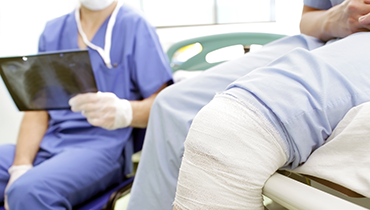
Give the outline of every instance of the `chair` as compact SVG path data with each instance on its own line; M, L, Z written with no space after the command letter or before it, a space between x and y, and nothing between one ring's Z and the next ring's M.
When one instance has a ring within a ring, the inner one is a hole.
M73 207L74 210L92 210L113 209L114 207L112 203L115 202L116 194L121 190L124 188L131 187L134 177L129 177L119 184L115 186L113 186L109 188L105 191L93 197L87 201L83 203Z
M122 196L127 193L128 193L127 188L130 188L133 182L134 178L134 166L131 160L131 156L136 152L141 151L144 139L146 129L142 129L135 128L133 131L133 141L127 142L123 154L125 157L125 167L124 171L126 178L120 184L109 187L106 191L102 192L83 203L73 207L74 210L99 210L104 209L108 210L110 209L114 209L114 204L118 197Z

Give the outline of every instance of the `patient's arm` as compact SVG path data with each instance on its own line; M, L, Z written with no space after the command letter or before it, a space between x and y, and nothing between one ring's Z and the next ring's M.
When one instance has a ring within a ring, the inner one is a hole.
M13 165L32 165L32 164L37 152L38 152L40 143L46 131L48 124L48 113L45 111L31 111L25 112L20 128L20 132L19 132L14 160Z
M308 6L304 6L303 10L302 15L300 26L301 33L313 36L324 41L327 41L333 38L342 38L354 33L362 31L369 31L370 27L366 25L370 20L366 15L370 13L370 0L347 0L340 4L335 6L327 10L319 10ZM364 20L360 23L358 19L364 15Z

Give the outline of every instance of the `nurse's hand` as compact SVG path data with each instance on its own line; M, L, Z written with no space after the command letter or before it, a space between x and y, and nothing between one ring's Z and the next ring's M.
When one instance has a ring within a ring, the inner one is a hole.
M10 176L9 180L5 189L4 206L5 209L8 210L9 210L9 206L8 205L6 193L8 189L15 180L16 180L24 174L34 166L30 165L20 165L14 166L13 164L8 170L8 174L9 172Z
M85 116L90 124L110 130L114 130L119 128L123 128L128 126L132 123L133 113L131 103L125 99L119 99L114 93L106 92L98 92L96 93L88 93L80 94L74 97L69 100L69 104L73 112L81 112L83 116Z

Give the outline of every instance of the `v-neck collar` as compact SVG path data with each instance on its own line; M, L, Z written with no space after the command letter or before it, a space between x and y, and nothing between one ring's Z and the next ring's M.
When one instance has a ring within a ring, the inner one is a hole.
M100 55L108 68L112 68L110 56L111 43L112 39L112 33L114 25L115 25L116 17L120 8L123 2L119 1L118 1L116 6L109 19L106 30L105 35L104 49L92 43L88 40L86 35L83 31L82 26L81 28L80 13L80 7L78 7L75 11L75 19L77 26L79 35L80 34L82 38L82 39L86 45L92 49L97 51ZM94 39L96 35L104 24L105 24L105 21L102 25L94 35L92 40L95 40Z

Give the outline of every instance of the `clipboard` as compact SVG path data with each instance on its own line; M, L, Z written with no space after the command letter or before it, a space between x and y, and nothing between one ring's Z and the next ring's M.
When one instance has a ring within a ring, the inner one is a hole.
M93 71L91 65L89 54L87 50L79 50L77 51L63 51L42 53L34 55L7 57L0 57L0 74L11 96L19 111L48 110L55 110L70 109L68 102L70 98L81 93L94 92L98 91Z

